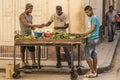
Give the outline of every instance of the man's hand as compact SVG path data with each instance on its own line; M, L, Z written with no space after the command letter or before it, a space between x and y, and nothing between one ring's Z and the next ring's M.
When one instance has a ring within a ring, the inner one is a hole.
M85 33L81 33L80 36L83 37L87 36L87 34Z
M85 36L85 33L82 33L79 35L84 36Z
M54 29L59 29L59 27L54 27Z
M47 26L45 24L41 24L41 26Z
M40 25L36 25L37 28L43 28L45 26L42 24Z
M30 29L34 30L37 28L33 27Z

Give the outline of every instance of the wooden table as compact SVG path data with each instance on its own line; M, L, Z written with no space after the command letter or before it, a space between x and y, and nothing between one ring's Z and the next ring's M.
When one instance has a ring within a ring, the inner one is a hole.
M16 53L15 55L16 51L15 47L18 46L25 45L29 46L30 45L38 46L38 60L37 58L38 62L38 69L40 69L40 56L41 54L39 45L40 46L50 46L48 45L52 46L50 45L54 46L69 45L70 45L71 53L71 80L75 80L76 77L77 79L78 74L77 76L78 72L81 72L80 63L80 59L81 61L80 56L80 45L83 44L81 43L85 41L85 40L81 38L76 38L78 39L25 39L15 40L14 45L14 67L16 63L16 58L15 57ZM77 46L76 45L78 46L78 63L77 70L78 68L77 72L76 72L74 64L74 60L73 56L74 56L73 46Z

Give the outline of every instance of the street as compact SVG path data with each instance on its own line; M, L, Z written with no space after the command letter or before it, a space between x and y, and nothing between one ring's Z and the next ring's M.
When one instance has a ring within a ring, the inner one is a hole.
M98 77L94 78L85 78L84 75L82 75L78 76L77 80L120 80L120 57L119 59L120 53L120 48L119 50L120 46L120 41L119 41L116 49L115 56L114 56L111 69L107 71L103 71L105 72L99 74ZM36 73L26 73L28 74L24 73L21 73L21 75L19 79L16 80L49 80L47 79L52 80L70 80L70 74L63 72L65 73L60 73L54 72L56 73L48 72L36 72L38 73L34 72ZM4 71L0 71L0 80L9 80L5 78L5 72ZM11 80L15 80L17 79L13 79Z

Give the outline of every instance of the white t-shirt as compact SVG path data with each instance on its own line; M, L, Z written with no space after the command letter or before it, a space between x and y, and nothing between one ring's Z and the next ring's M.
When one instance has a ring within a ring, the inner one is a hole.
M54 26L57 27L64 27L66 25L64 24L69 24L69 19L67 15L63 13L63 14L59 16L60 15L54 14L52 15L50 19L50 22L54 22ZM66 29L54 29L54 32L66 32Z

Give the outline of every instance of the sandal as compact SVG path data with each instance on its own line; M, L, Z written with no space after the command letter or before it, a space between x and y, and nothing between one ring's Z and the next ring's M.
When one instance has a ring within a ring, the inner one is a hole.
M98 76L98 74L96 73L92 74L94 73L89 74L85 75L85 77L90 78L94 78Z
M85 77L90 76L88 75L92 74L91 70L87 72L84 76Z
M90 77L88 76L92 74L85 74L84 77Z

